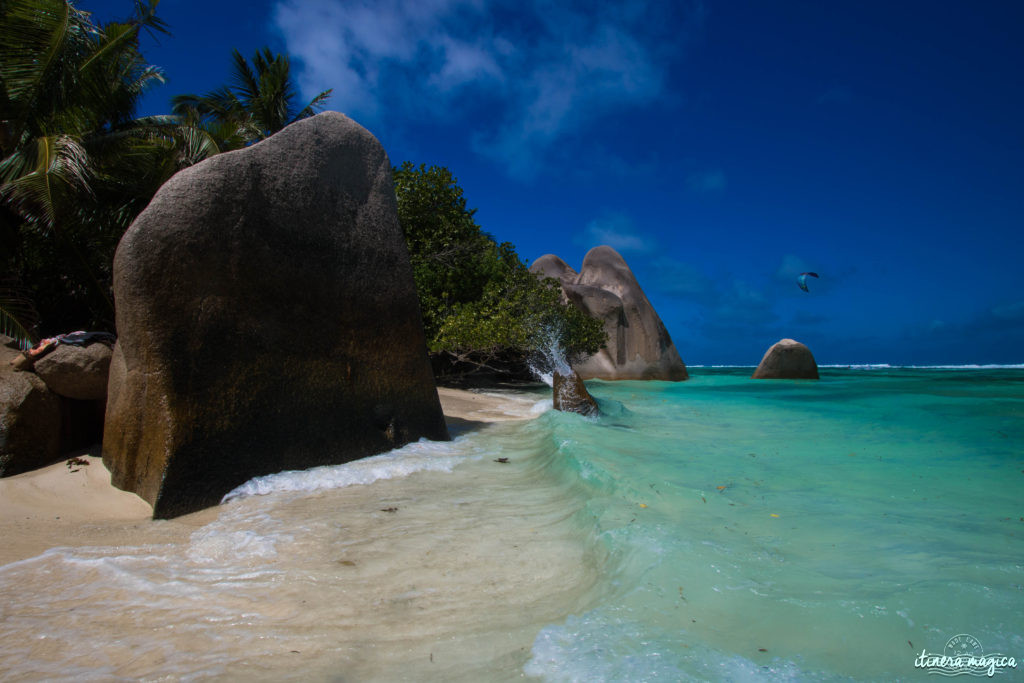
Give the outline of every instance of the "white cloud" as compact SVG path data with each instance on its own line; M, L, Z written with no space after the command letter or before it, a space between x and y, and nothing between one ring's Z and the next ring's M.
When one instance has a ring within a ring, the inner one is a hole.
M528 174L553 145L609 110L647 103L665 95L665 70L680 41L679 21L660 16L668 10L663 2L602 3L584 8L538 2L503 3L484 0L278 0L273 17L297 68L300 87L307 97L327 88L335 88L330 105L363 120L377 122L388 115L430 117L457 121L463 107L486 106L489 116L475 117L476 128L468 131L477 152L507 164L512 174Z
M991 313L996 319L1003 320L1024 320L1024 300L1012 303L998 306L992 308Z
M607 245L620 252L633 252L640 253L647 252L653 249L654 243L648 238L637 231L635 226L630 218L623 214L613 213L589 222L582 234L578 236L576 241L588 249L601 245Z
M760 290L745 281L737 279L731 283L731 287L723 290L718 306L714 309L712 320L720 324L734 324L738 322L748 325L761 325L772 323L778 319L771 303Z
M441 69L430 77L430 85L442 92L448 92L470 83L492 79L496 82L504 81L504 74L497 61L495 49L502 51L509 50L511 46L504 44L498 47L485 45L480 43L470 43L456 40L448 36L444 36L439 43L444 58Z
M706 304L716 301L719 296L714 282L704 270L692 264L667 256L663 256L654 260L650 266L655 276L655 285L658 290L666 294Z
M690 190L695 192L704 193L720 192L724 190L727 183L725 174L720 170L709 170L711 171L695 172L690 174L687 179L687 185Z
M793 254L785 254L775 274L776 279L781 282L795 282L796 278L802 273L812 270L803 259Z

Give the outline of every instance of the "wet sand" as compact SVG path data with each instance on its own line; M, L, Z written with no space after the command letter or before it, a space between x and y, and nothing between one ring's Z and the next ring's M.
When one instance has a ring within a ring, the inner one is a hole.
M218 507L170 520L151 521L152 507L136 495L111 486L109 472L101 462L99 445L75 455L87 464L69 464L65 462L0 480L0 536L5 540L0 546L0 565L36 556L52 547L115 546L179 542L198 528L217 519ZM533 402L518 395L498 392L480 392L439 387L438 392L450 431L454 436L490 423L529 418Z
M207 511L169 521L149 521L146 503L110 487L100 460L69 469L65 464L5 481L0 496L22 519L4 516L8 537L26 535L4 550L0 586L4 606L0 613L0 668L6 680L125 679L278 681L283 680L520 680L539 630L594 605L605 552L587 541L586 514L571 482L548 475L551 448L543 448L543 431L532 433L509 421L531 418L544 408L537 394L440 390L454 442L410 444L394 459L367 459L361 469L382 468L384 476L370 483L318 490L277 488L273 495L251 495Z

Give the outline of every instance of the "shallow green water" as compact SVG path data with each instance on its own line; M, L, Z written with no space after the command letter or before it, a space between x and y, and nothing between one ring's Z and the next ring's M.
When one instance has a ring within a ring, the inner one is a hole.
M897 679L926 675L913 661L923 651L942 653L948 639L963 632L974 636L987 652L1024 657L1024 374L1021 370L825 369L818 382L752 381L746 369L694 369L692 380L682 383L589 383L610 414L593 424L558 413L546 413L532 428L546 421L563 457L554 466L587 482L597 540L610 550L608 593L598 607L542 630L526 671L556 680L676 680L680 678Z

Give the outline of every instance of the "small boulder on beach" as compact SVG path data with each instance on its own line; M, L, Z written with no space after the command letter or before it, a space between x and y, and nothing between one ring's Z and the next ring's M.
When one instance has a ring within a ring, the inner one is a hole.
M59 459L61 440L61 399L50 391L42 380L31 372L18 372L9 363L22 354L5 344L0 355L0 477L10 476L49 465Z
M106 401L107 385L112 349L106 343L94 342L83 346L68 344L59 344L52 350L34 363L33 370L46 384L51 390L60 395L72 399Z
M819 379L818 367L808 346L789 338L777 342L768 349L752 376L753 379Z

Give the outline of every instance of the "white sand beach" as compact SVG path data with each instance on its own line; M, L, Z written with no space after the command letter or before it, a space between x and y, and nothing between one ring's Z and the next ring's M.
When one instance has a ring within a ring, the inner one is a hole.
M151 520L152 509L149 504L134 494L117 489L110 484L110 474L103 464L98 446L75 456L86 464L57 463L51 466L0 480L0 536L5 540L0 546L0 565L35 556L50 548L60 546L114 546L183 541L191 532L217 518L218 510L213 508L170 520ZM532 401L510 393L468 391L441 387L438 391L446 418L453 436L484 423L531 418Z
M0 592L4 597L4 619L0 625L0 669L8 680L62 679L75 675L133 679L308 680L519 680L540 628L592 606L604 552L585 542L577 521L583 506L569 482L545 474L550 451L537 448L542 432L524 440L521 421L543 412L546 403L536 392L439 390L453 442L417 442L400 450L344 465L270 477L275 495L253 495L174 520L151 520L145 502L110 486L100 458L83 456L90 465L61 464L0 482L0 522L8 542L0 551Z

